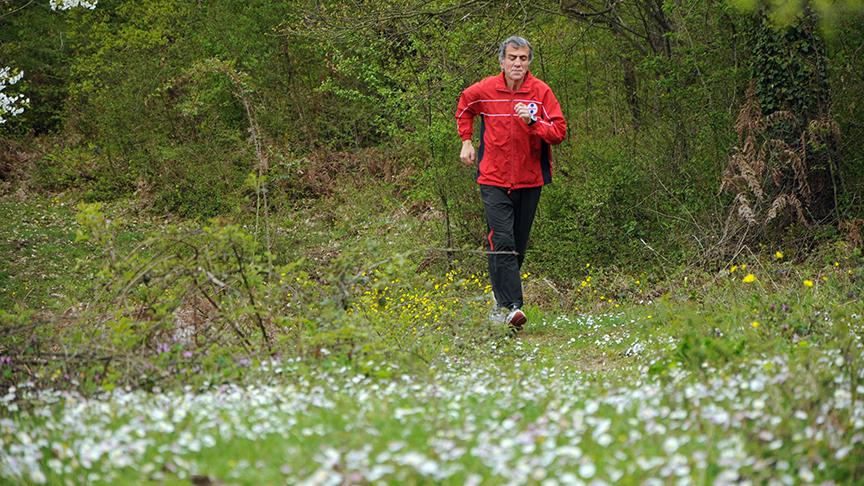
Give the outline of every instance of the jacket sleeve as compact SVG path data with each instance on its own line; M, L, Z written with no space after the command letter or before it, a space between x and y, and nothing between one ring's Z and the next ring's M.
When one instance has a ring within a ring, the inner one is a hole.
M465 89L460 96L455 114L457 123L458 132L462 140L470 140L473 133L473 123L475 115L480 111L480 99L478 86L475 84Z
M561 143L565 138L567 129L567 125L559 103L552 91L548 89L545 94L543 101L543 115L537 118L537 122L529 127L531 133L539 136L545 141L551 145L556 145Z

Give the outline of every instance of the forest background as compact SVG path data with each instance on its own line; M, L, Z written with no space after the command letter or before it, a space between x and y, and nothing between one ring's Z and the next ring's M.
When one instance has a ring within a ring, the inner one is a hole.
M862 171L862 61L861 12L856 2L842 2L828 9L788 2L754 12L745 2L472 2L265 2L103 1L96 10L53 11L46 2L3 2L3 61L24 73L23 80L6 90L27 94L29 106L3 125L3 191L79 191L86 202L132 197L152 213L204 219L248 206L250 184L265 184L272 209L295 205L354 179L359 171L388 181L416 211L447 216L435 241L436 246L480 246L484 227L471 174L454 162L458 141L454 131L453 106L462 88L498 70L495 54L499 39L516 32L532 40L538 52L531 70L554 88L570 124L568 139L555 151L556 183L546 189L530 252L533 269L559 281L585 262L622 267L658 267L662 262L719 261L755 241L777 242L771 228L793 229L793 247L811 247L814 239L835 237L844 223L852 232L859 228ZM802 152L810 181L796 180L793 162L778 148L764 155L768 164L747 187L746 172L731 156L744 150L751 131L756 143L785 138L789 149ZM771 132L755 131L760 119L778 111L796 120ZM752 80L760 107L749 128L739 124ZM814 119L822 132L805 147L796 142ZM754 227L744 234L731 223L729 215ZM741 201L756 213L755 219L742 217ZM765 224L771 204L782 213ZM800 201L776 204L784 193Z
M537 52L531 70L554 89L569 123L568 138L554 150L555 182L545 189L525 267L537 283L526 288L536 305L570 311L618 307L618 301L645 302L676 289L692 299L747 260L785 263L860 258L863 225L860 187L864 181L862 10L861 2L571 1L200 2L149 0L88 2L1 2L5 100L0 173L8 213L2 303L10 320L8 354L58 347L56 332L33 338L34 322L61 323L80 302L87 308L74 318L116 326L126 350L158 349L158 337L191 304L201 322L220 321L249 353L254 334L271 353L274 335L310 335L313 344L294 346L314 353L332 337L349 355L371 330L342 325L369 290L366 274L386 267L389 279L429 281L459 269L475 279L485 271L482 249L485 228L473 170L459 163L453 108L462 89L499 69L496 56L500 40L516 32L532 40ZM289 274L324 293L312 297L283 283ZM65 222L55 231L39 220L52 215ZM201 264L203 250L216 252Z

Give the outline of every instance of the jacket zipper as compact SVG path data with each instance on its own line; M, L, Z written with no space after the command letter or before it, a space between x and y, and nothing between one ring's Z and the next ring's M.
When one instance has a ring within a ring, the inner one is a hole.
M515 151L513 146L511 146L508 155L508 178L509 186L507 194L509 195L512 191L514 184L514 179L513 175L515 171L514 166L513 155ZM510 138L510 144L514 144L515 136L513 114L511 111L511 116L509 120ZM511 91L510 102L511 110L513 110L514 95L515 93Z

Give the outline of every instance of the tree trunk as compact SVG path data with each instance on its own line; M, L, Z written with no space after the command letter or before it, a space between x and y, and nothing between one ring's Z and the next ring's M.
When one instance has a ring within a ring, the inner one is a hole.
M773 26L763 10L754 14L749 41L752 50L751 71L756 83L756 92L765 117L779 112L793 115L785 122L776 124L767 135L780 140L806 155L806 179L809 189L803 202L812 222L827 221L833 217L836 206L836 190L838 182L831 177L840 172L836 168L836 130L829 114L830 89L828 80L826 47L818 32L818 20L815 12L806 4L797 22L786 27Z
M634 128L639 129L641 118L641 110L638 97L638 90L636 73L633 61L630 57L622 56L619 59L623 72L623 83L627 101L631 113Z

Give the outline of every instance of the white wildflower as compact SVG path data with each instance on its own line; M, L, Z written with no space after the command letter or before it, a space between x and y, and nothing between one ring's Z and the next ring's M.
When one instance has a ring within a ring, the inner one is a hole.
M86 8L91 10L95 8L99 0L50 0L50 6L52 10L66 10L78 7Z
M680 444L677 438L670 436L664 441L663 448L666 453L670 455L677 451L680 446Z
M585 461L580 465L579 470L579 475L586 479L590 479L595 475L596 471L596 466L590 461Z
M30 471L30 479L33 483L38 484L44 484L48 481L42 470L36 467Z
M807 483L811 483L815 480L815 476L808 466L802 466L799 470L798 477L803 481Z

